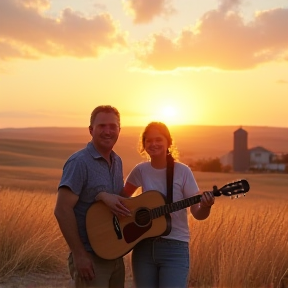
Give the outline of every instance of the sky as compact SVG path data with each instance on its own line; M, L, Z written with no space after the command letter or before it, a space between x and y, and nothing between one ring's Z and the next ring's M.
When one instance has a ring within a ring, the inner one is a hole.
M162 121L169 125L221 125L288 127L288 0L121 0L0 0L0 128L45 127L88 127L91 111L98 105L113 105L121 112L121 126L144 126L152 121Z

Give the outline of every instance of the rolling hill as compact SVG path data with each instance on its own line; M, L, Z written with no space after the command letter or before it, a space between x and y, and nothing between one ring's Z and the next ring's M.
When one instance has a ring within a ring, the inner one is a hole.
M0 129L0 165L6 166L36 167L61 169L66 159L74 152L86 146L90 139L88 128L68 128L42 127L40 128L14 128ZM209 158L220 157L233 149L233 132L240 127L230 126L171 126L170 130L175 143L180 153L180 160L186 163L201 158ZM243 127L248 133L248 147L262 146L274 152L279 152L288 153L288 128L264 127ZM115 151L122 157L124 165L124 174L126 175L135 164L143 160L140 156L137 151L139 136L144 127L122 127L119 139L115 147Z

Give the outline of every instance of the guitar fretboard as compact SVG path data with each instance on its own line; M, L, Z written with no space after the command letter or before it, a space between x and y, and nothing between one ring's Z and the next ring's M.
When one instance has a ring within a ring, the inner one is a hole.
M201 195L197 195L192 197L175 202L154 208L150 210L150 215L151 219L155 219L160 217L166 214L168 214L184 209L201 201Z

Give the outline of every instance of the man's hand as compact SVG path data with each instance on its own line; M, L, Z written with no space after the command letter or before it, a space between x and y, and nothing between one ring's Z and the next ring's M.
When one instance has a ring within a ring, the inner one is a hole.
M83 280L90 281L93 279L94 279L95 275L94 271L91 257L88 252L84 251L86 252L80 255L76 255L72 253L74 266L78 274Z
M125 198L115 194L112 194L104 192L100 192L95 198L96 202L97 201L101 200L102 201L110 208L111 212L117 215L126 216L131 216L131 212L125 207L124 202Z

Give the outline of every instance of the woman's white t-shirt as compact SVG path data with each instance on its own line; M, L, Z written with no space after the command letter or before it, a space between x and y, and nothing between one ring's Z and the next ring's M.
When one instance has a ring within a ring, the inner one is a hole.
M125 181L137 187L142 187L142 193L145 193L146 191L155 190L160 192L167 197L166 168L162 169L156 169L152 167L150 162L144 162L136 165ZM174 165L173 188L173 202L179 201L193 196L198 193L199 189L191 169L186 165L179 162L175 162ZM188 242L190 238L187 214L187 208L169 214L170 215L172 228L170 234L166 236L162 236L163 238L172 239Z

